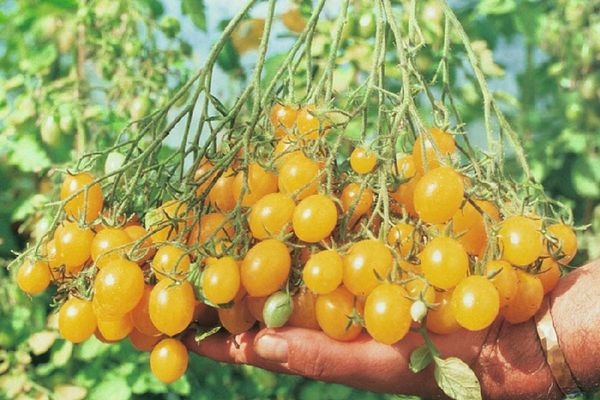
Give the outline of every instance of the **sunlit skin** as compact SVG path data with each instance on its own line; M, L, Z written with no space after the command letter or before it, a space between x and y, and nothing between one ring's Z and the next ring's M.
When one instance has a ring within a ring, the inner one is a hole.
M145 335L150 336L156 336L160 334L160 332L151 321L149 310L150 295L154 286L149 285L145 285L142 297L130 314L132 319L133 324L136 330Z
M376 153L368 150L363 147L356 147L353 151L350 156L350 164L352 169L358 174L364 175L372 172L376 165L377 161L377 157Z
M410 313L411 301L407 299L408 293L400 286L395 284L385 283L378 286L371 292L367 298L364 309L364 319L366 328L369 334L377 341L386 344L392 344L402 339L408 332L412 322Z
M16 276L17 283L20 289L31 295L40 293L44 291L48 288L52 277L48 263L39 260L37 261L25 260L18 270Z
M418 241L419 240L419 236L418 232L415 232L414 226L410 224L401 222L392 227L389 231L387 238L388 244L396 248L402 257L407 257L411 252L413 248L415 239Z
M164 383L171 383L179 379L184 374L187 369L188 363L188 351L184 344L177 340L169 338L166 338L157 343L150 353L150 367L152 372L157 379Z
M263 167L256 163L252 163L248 166L247 173L247 180L248 184L247 189L241 201L242 206L249 207L256 203L261 198L270 193L275 193L278 189L278 181L276 176L272 173L264 169ZM236 176L232 184L233 196L236 202L240 201L242 190L244 186L244 174L240 172Z
M285 244L275 239L268 239L254 245L247 253L243 260L241 267L241 280L242 284L250 296L259 297L269 295L281 288L287 280L291 266L291 261L289 250Z
M294 209L296 205L292 199L281 193L271 193L263 197L254 204L248 217L248 223L253 237L260 239L274 238L281 234L285 228L291 229L291 222Z
M390 250L381 242L376 240L363 240L353 244L344 258L344 268L343 281L344 285L353 295L363 296L367 295L379 284L378 277L385 278L391 270L393 261Z
M112 261L122 258L124 254L128 251L127 244L131 243L132 239L131 238L124 229L114 228L105 228L96 234L91 244L91 256L97 267L102 268Z
M491 281L498 291L500 304L500 308L502 308L508 304L516 295L518 288L518 276L516 271L508 262L501 260L492 260L487 263L485 269L488 276L492 276Z
M138 303L143 296L144 288L144 276L142 271L136 263L123 259L118 259L112 261L99 271L94 281L94 285L95 299L108 316L118 316L123 315L131 311Z
M483 276L473 275L462 280L456 287L453 292L451 303L454 315L458 323L464 328L472 331L476 331L484 329L491 325L498 315L500 302L498 292L493 283Z
M552 238L556 239L556 243L551 242L549 245L551 253L559 252L558 262L559 261L564 264L568 264L574 257L577 252L577 237L572 228L565 224L560 223L548 226L547 231ZM546 245L544 249L547 254L547 249L548 245Z
M451 305L452 291L446 291L442 292L436 292L436 296L435 301L438 305L433 309L429 310L427 315L426 326L428 330L434 333L442 335L450 334L457 331L461 328L456 319Z
M60 194L61 200L65 200L72 195L76 195L73 198L66 202L64 208L67 215L74 219L79 220L82 216L86 223L90 223L98 217L103 207L103 196L100 184L94 184L87 189L87 196L85 191L75 194L94 181L94 177L90 174L85 172L73 175L66 175L61 186Z
M296 123L296 119L298 114L298 110L296 107L279 103L275 103L271 109L269 116L271 124L272 124L275 137L280 138L292 132L293 127Z
M74 343L80 343L86 340L93 335L97 325L96 318L94 314L92 305L90 301L74 297L71 297L60 307L58 319L58 325L61 336L67 340Z
M373 191L367 187L361 189L361 185L353 182L345 186L340 196L340 201L344 212L348 212L353 208L353 212L350 218L350 223L352 224L362 216L369 212L373 203Z
M286 158L279 168L278 185L281 193L294 197L299 200L301 200L317 192L319 182L318 178L320 167L318 163L308 158L300 152Z
M62 226L55 232L54 238L57 252L66 269L67 274L71 274L79 271L81 267L90 257L90 247L94 238L94 234L92 230L88 228L81 228L74 222L64 222Z
M518 270L517 273L519 280L517 293L514 297L503 310L503 315L506 320L514 324L524 322L533 317L540 307L542 303L544 293L544 289L540 280L535 276L525 272Z
M325 295L318 296L315 307L318 324L325 334L339 341L350 341L356 338L360 334L362 327L355 323L349 324L349 316L351 316L354 308L354 297L345 287L340 287L334 291Z
M423 174L425 170L423 159L426 159L428 171L440 166L441 164L440 158L434 148L432 141L432 139L444 159L451 155L456 151L456 145L452 135L434 127L429 130L431 137L423 133L418 136L414 145L412 154L416 169L419 173ZM425 155L423 158L423 146L425 149Z
M184 249L171 245L166 245L159 248L152 261L152 268L156 277L160 280L168 277L176 279L184 278L188 273L191 262L190 257Z
M316 253L311 256L305 265L303 271L303 279L305 284L314 294L326 294L331 292L337 288L342 282L343 274L343 259L336 250L325 250Z
M301 240L310 243L316 243L328 237L336 226L338 215L336 205L331 199L324 195L317 194L308 197L304 199L295 207L292 219L292 224L295 235Z
M543 237L535 221L526 217L517 215L506 218L501 224L498 234L499 247L502 252L502 258L512 264L518 266L525 266L532 263L542 254L543 246Z
M202 276L201 285L203 293L207 300L214 304L224 304L233 300L240 289L240 275L238 263L231 257L223 257L207 266L203 272Z
M420 218L425 222L434 224L447 222L459 209L463 201L464 191L464 184L460 175L453 169L449 167L439 167L428 172L421 178L415 188L414 195L414 203L415 209Z
M195 296L194 291L190 283L186 281L180 282L174 282L169 279L165 279L158 282L151 292L149 302L149 312L150 318L155 327L161 332L170 336L176 335L186 329L192 320L195 306Z
M317 330L320 328L316 317L316 309L315 311L317 296L305 287L300 287L297 292L292 298L293 306L293 310L287 323L289 326Z
M462 245L452 238L440 236L435 238L428 243L420 254L421 267L425 277L431 284L441 289L449 289L457 285L467 274L469 262L467 254Z

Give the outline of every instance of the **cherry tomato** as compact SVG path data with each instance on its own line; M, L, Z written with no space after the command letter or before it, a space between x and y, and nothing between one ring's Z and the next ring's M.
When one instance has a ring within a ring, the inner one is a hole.
M392 344L402 339L408 332L412 322L410 313L411 305L411 301L407 299L408 294L401 286L389 283L385 283L376 287L368 296L365 304L364 313L365 326L369 334L377 341L386 344Z
M227 170L218 178L208 194L209 203L218 210L225 213L230 211L236 206L236 199L233 191L235 178L231 170Z
M425 222L433 224L447 222L458 211L463 201L464 191L464 184L460 175L453 169L449 167L439 167L428 172L421 178L415 188L414 195L414 203L415 209L420 218Z
M309 243L315 243L324 239L330 235L334 229L336 225L338 215L335 203L325 195L318 194L309 196L304 199L295 207L292 220L293 229L296 235L299 239Z
M152 350L150 356L150 364L151 370L155 377L162 382L168 384L176 381L184 374L188 366L188 352L186 348L180 341L170 338L166 338L157 343Z
M305 287L300 287L297 293L292 297L293 305L293 309L288 321L289 326L318 330L319 326L316 316L315 306L317 297Z
M358 324L354 322L350 323L349 317L352 315L354 307L354 297L345 287L340 287L332 292L318 297L315 306L316 317L319 325L323 332L334 339L341 341L350 341L354 339L361 333L362 327Z
M457 211L452 218L453 230L454 235L458 236L458 240L463 246L468 254L481 256L487 245L488 239L483 215L471 203L467 201L462 208ZM485 212L493 220L499 219L496 208L492 203L478 200L475 200L475 204Z
M155 250L152 246L152 240L149 236L140 243L136 245L134 243L141 239L149 233L142 226L136 225L131 225L123 228L124 232L128 235L132 243L130 251L130 255L131 259L141 265L154 256Z
M353 150L350 156L350 164L352 169L358 174L367 174L371 172L375 168L377 161L377 156L375 153L368 150L362 147L358 147Z
M90 247L94 238L94 234L92 230L88 228L79 228L76 222L64 222L62 226L56 230L54 237L57 252L68 274L72 274L79 271L83 265L90 257Z
M281 193L295 197L300 200L316 193L317 191L320 179L319 175L320 167L318 163L308 158L303 153L297 153L288 157L281 165L279 171L278 183Z
M259 239L266 239L272 237L276 237L283 233L286 228L290 229L293 212L296 204L289 197L281 193L271 193L263 197L254 204L248 217L248 223L251 231L254 238Z
M432 285L441 289L449 289L455 286L467 275L469 264L467 253L459 242L454 239L447 237L436 237L427 244L419 256L421 263L421 267L425 277Z
M130 334L134 327L131 315L130 313L117 317L97 318L97 328L104 338L109 341L120 341Z
M240 288L240 275L238 263L231 257L223 257L207 266L202 275L201 285L203 293L207 300L214 304L223 304L228 303L234 299Z
M158 280L161 280L168 277L174 280L185 278L189 270L191 262L190 257L184 249L171 245L166 245L159 248L152 261L152 268Z
M455 332L461 328L454 315L451 304L451 299L454 292L448 291L443 292L436 292L436 297L435 301L438 305L433 309L428 311L426 323L427 329L434 333L443 335Z
M517 293L511 301L503 310L503 315L508 322L515 324L525 322L534 316L541 306L544 294L544 289L540 280L535 276L517 269L517 274L519 279Z
M344 188L340 197L340 201L342 205L342 209L346 212L349 212L353 207L353 212L350 218L350 225L352 225L362 216L368 213L371 208L373 201L373 191L367 187L361 190L361 186L356 183L350 183Z
M94 181L94 177L90 173L84 173L66 176L61 186L60 194L61 200L65 200L72 195L76 195L73 198L65 203L64 208L67 215L78 220L83 216L86 223L90 223L98 217L103 207L103 196L100 184L94 184L87 189L87 196L85 191L75 194Z
M499 294L500 304L500 308L502 308L508 304L516 295L518 287L518 277L516 272L512 266L508 262L501 260L492 260L487 263L486 268L487 275L494 275L491 281L496 288Z
M149 212L146 219L148 229L153 232L151 236L152 242L156 244L177 239L185 230L187 224L191 222L191 217L188 212L186 205L176 200L171 200L164 203L159 207Z
M543 238L535 221L526 217L517 215L506 218L501 224L498 234L499 245L502 252L502 258L514 265L523 266L533 263L542 253L543 247Z
M293 305L291 297L286 292L275 292L268 297L264 304L263 311L263 320L267 328L279 328L286 324L293 310Z
M51 272L48 263L41 261L32 262L31 260L25 260L18 270L16 276L17 283L21 290L29 294L36 294L45 291L51 282Z
M344 267L343 282L345 287L353 294L359 296L367 296L379 283L379 278L385 279L392 269L393 259L391 253L384 244L376 240L363 240L353 244L350 248L348 253L344 258Z
M134 328L130 333L128 337L131 343L137 351L146 352L150 352L154 347L161 339L161 336L152 336L146 335Z
M550 235L557 240L556 244L551 242L545 247L550 249L553 254L559 252L559 256L557 260L564 264L568 264L574 257L577 251L577 238L572 228L564 224L561 223L548 226L547 230Z
M215 175L216 171L210 172L214 168L214 164L208 160L202 159L199 164L199 165L194 174L194 181L199 183L196 189L196 195L200 197L205 196L204 198L210 194L207 191Z
M273 156L275 160L275 164L278 172L280 171L282 166L286 161L292 157L303 153L299 150L297 150L299 142L289 135L286 135L278 140L273 152Z
M96 234L91 244L91 256L97 267L102 268L113 261L123 258L128 249L127 246L132 240L125 230L116 228L104 228Z
M426 159L428 171L441 166L440 159L432 143L432 140L443 157L445 158L452 155L456 149L456 145L452 135L434 127L429 130L431 136L431 140L428 135L421 134L417 137L413 149L413 158L417 171L422 174L425 172L425 167L423 163L424 158ZM425 155L423 158L423 146L425 149Z
M321 121L314 106L315 105L308 105L301 108L297 115L296 121L299 137L306 140L316 140L321 136L326 134L330 126L329 122L325 121Z
M222 325L227 331L233 335L236 335L247 331L252 328L256 321L250 312L243 291L240 290L237 295L232 306L228 308L219 308L218 311L219 319Z
M74 343L80 343L86 340L93 335L97 325L96 319L91 302L83 299L71 297L60 307L58 319L58 325L61 336L67 340Z
M209 242L214 243L215 249L219 252L221 246L225 244L234 234L233 227L229 221L226 222L227 217L220 213L209 213L201 217L198 224L194 225L189 236L188 243L191 246L198 245L202 246Z
M414 300L421 300L430 305L435 303L436 293L435 289L431 286L423 279L416 278L407 282L404 287L409 297Z
M269 117L274 129L274 135L279 138L283 137L291 132L296 123L297 113L298 115L298 110L292 106L286 105L279 103L275 103L271 109Z
M561 271L560 266L557 262L550 258L545 258L542 262L540 268L540 273L535 276L541 281L544 290L544 294L546 294L553 290L557 285L560 279L561 275Z
M337 288L342 283L343 273L343 258L334 250L325 250L314 254L310 257L303 270L303 279L308 289L317 294L326 294L331 292Z
M149 310L150 297L153 287L149 285L145 285L142 297L131 313L132 322L136 330L145 335L150 336L156 336L160 334L160 332L151 321Z
M289 250L285 244L280 241L273 239L267 239L256 244L248 251L242 263L241 270L241 281L243 286L247 291L250 296L258 297L267 296L281 288L287 280L291 266L291 261Z
M169 279L163 279L157 283L150 293L149 306L149 313L151 321L158 330L166 335L173 336L185 330L192 321L195 307L195 295L192 287L190 283L186 281L180 282L175 282Z
M260 322L264 322L263 317L263 311L264 305L269 296L261 297L255 297L247 296L245 299L248 309L250 313L254 319Z
M462 280L455 288L452 295L451 304L454 315L458 323L464 328L472 331L476 331L484 329L491 325L498 315L500 302L498 292L493 283L483 276L473 275Z
M248 167L248 171L247 175L248 183L247 189L240 204L245 207L249 207L251 206L267 194L276 192L278 188L278 181L276 176L270 172L267 171L257 163L251 163ZM241 196L242 189L244 185L244 174L240 172L236 176L233 182L232 188L235 201L238 202Z
M112 261L99 271L94 282L95 299L101 307L106 316L118 316L123 315L131 311L138 303L143 296L144 288L144 276L142 271L136 263L123 259L118 259Z
M417 186L422 176L418 175L406 182L401 184L395 192L390 193L391 198L395 201L392 204L392 210L398 214L400 214L404 209L411 217L416 217L417 215L414 204L414 193Z
M56 241L53 239L47 242L46 249L46 258L52 274L54 280L59 278L60 267L63 263L61 258L56 247Z
M415 240L416 239L417 243L420 239L420 235L415 231L414 226L407 223L398 223L393 227L389 230L387 238L388 244L398 249L399 253L404 257L407 257L411 252L414 246Z

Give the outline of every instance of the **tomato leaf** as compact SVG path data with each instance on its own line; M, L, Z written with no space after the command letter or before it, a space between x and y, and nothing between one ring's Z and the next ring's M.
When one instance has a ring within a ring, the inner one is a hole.
M196 27L205 32L207 31L206 17L204 0L182 0L182 13L189 16L192 21Z
M443 359L434 356L435 365L434 376L438 385L446 395L453 399L468 400L482 400L480 384L475 374L469 366L461 360L455 357L451 357Z
M600 198L600 157L589 158L581 157L574 162L571 172L571 176L574 188L577 193L583 197L592 198Z
M428 346L427 345L423 345L412 352L410 356L410 360L409 367L412 372L417 373L421 371L431 364L433 360L433 356Z

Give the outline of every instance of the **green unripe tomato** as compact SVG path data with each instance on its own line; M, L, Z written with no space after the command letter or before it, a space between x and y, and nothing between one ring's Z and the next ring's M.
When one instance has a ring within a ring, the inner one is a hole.
M54 115L48 115L42 119L40 130L41 138L43 142L51 146L57 145L60 139L60 128L58 123Z
M266 301L263 308L263 318L266 326L270 328L277 328L283 326L288 320L293 310L293 305L290 297L287 293L281 292L276 292L270 296Z
M147 115L150 108L150 101L147 96L140 96L135 98L134 98L130 105L129 110L131 116L133 120L138 120Z
M119 169L123 164L125 160L125 155L122 154L116 151L111 151L107 156L105 163L104 170L106 175L110 174Z

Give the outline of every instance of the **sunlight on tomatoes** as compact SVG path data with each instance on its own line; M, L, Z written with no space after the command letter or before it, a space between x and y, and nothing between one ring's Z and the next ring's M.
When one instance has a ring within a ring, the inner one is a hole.
M287 280L291 266L291 261L289 250L285 244L280 241L273 239L267 239L256 244L249 250L243 260L241 267L241 281L243 286L247 291L250 296L258 297L267 296L281 288Z
M493 283L483 276L473 275L462 280L455 288L451 300L451 304L454 315L458 323L464 328L472 331L476 331L484 329L491 325L498 315L500 302L498 292Z
M464 184L460 175L453 169L449 167L438 167L427 172L419 181L415 188L414 195L414 203L415 209L420 218L425 222L433 224L446 222L457 212L463 201L464 191Z
M240 275L238 263L231 257L223 257L207 266L203 272L202 276L201 285L203 293L207 300L214 304L224 304L233 300L240 289Z
M263 197L252 206L248 219L248 224L254 238L259 239L264 239L277 237L283 232L286 227L291 229L291 222L294 209L296 205L289 197L281 193L271 193Z
M41 261L37 261L25 260L18 270L16 276L17 283L20 289L31 295L40 293L44 291L48 288L52 277L48 263Z
M377 161L377 154L362 147L356 147L352 152L350 156L350 164L352 169L358 174L367 174L371 172L375 168Z
M94 285L95 299L107 315L112 316L118 316L123 315L131 311L138 303L143 296L144 288L144 276L142 271L136 263L123 259L118 259L112 261L99 271L94 281Z
M157 343L152 350L150 356L150 363L151 371L157 379L164 383L171 383L179 379L184 374L187 369L188 363L188 352L184 344L177 340L169 338L166 338Z
M303 279L308 289L317 294L324 294L329 293L336 289L342 283L343 273L343 259L336 250L325 250L316 253L311 256L304 267L303 272Z
M85 191L75 194L94 181L94 177L86 172L66 176L61 186L60 193L61 200L64 200L73 195L76 195L64 204L64 208L67 215L77 220L83 216L86 223L90 223L98 217L103 207L103 196L100 184L94 184L87 189L87 196Z
M421 267L425 277L431 284L441 289L450 289L457 285L466 275L468 270L469 262L467 254L461 244L454 239L447 237L440 236L435 238L428 243L420 254Z
M320 167L318 163L308 158L303 153L297 153L288 157L281 165L279 169L278 184L281 193L288 195L301 200L316 193L318 188L319 180Z
M526 217L517 215L509 217L501 223L498 235L499 246L502 253L502 258L514 265L519 266L524 266L533 263L542 253L543 248L542 239L542 235L535 221Z
M292 219L292 224L295 235L301 240L310 243L316 243L328 237L336 226L338 215L336 205L331 199L324 195L317 194L305 198L295 207Z
M150 318L154 326L161 332L167 335L172 336L177 334L185 330L192 320L195 306L195 296L194 291L190 283L186 281L180 282L174 282L169 279L163 279L157 283L150 293L149 306L149 312Z
M102 268L111 262L122 258L128 249L126 245L132 242L132 240L125 230L116 228L105 228L96 234L91 244L91 256L97 267Z
M68 341L75 343L80 343L86 340L93 335L97 325L96 319L91 302L80 298L71 297L60 307L58 319L58 325L61 336Z
M375 240L363 240L353 244L350 248L348 253L344 258L344 265L343 282L346 288L355 295L360 296L368 295L379 283L379 278L385 279L392 267L393 259L390 251L382 242Z
M369 334L377 341L386 344L392 344L402 339L408 332L412 322L410 313L411 301L407 299L408 293L400 286L395 284L385 283L376 287L367 297L364 309L364 319L366 328Z

